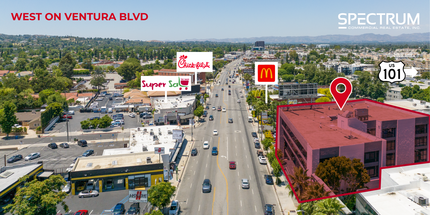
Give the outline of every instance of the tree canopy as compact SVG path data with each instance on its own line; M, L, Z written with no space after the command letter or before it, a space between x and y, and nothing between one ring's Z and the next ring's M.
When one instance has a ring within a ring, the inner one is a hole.
M157 207L157 208L161 209L168 205L170 203L170 199L176 189L177 188L173 186L168 182L160 182L155 185L151 186L148 191L148 200L152 205Z

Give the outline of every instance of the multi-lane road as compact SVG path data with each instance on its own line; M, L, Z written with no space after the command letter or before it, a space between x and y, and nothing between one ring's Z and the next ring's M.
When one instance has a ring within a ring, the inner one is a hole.
M205 124L195 130L194 135L195 142L194 148L198 149L198 155L189 159L178 193L177 198L180 202L182 214L217 214L230 215L243 214L264 214L264 204L277 204L273 186L265 184L264 175L268 172L266 166L259 163L251 134L254 130L252 123L248 123L248 114L245 96L241 97L244 92L242 83L237 79L235 85L230 82L231 88L225 85L225 81L238 65L239 61L234 61L226 66L219 78L220 84L215 85L210 100L210 107ZM212 184L212 191L208 193L202 193L202 184L204 179L210 179ZM250 181L250 189L242 189L241 182L244 177ZM233 170L229 169L229 161L236 161L237 168ZM211 154L213 145L219 148L219 152L217 156ZM203 141L209 141L210 149L203 150ZM212 110L213 106L226 108L226 112ZM212 130L217 130L219 134L215 137ZM211 114L214 118L213 122L208 120ZM229 118L233 118L233 123L228 123ZM228 95L228 90L231 90L231 95ZM275 211L280 214L279 208Z

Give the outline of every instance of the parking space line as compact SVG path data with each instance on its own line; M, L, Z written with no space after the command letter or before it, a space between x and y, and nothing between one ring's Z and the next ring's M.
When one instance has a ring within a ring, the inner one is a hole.
M94 210L90 210L92 211L88 214L91 215L93 211Z

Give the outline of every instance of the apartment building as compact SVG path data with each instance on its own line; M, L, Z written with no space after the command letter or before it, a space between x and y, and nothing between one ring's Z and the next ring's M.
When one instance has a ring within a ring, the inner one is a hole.
M379 187L379 171L381 167L415 163L428 161L428 129L429 119L428 115L364 99L348 102L341 112L335 103L309 104L284 106L278 108L277 148L283 150L283 166L287 174L293 174L294 165L308 170L308 175L314 177L318 164L333 157L342 156L352 159L356 158L362 161L371 179L367 185L369 189Z

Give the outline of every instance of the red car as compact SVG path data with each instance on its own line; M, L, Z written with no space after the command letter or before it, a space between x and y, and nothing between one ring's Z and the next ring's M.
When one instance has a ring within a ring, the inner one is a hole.
M88 215L88 210L80 210L78 211L73 215Z
M63 115L63 119L64 118L72 119L72 116L70 115Z
M229 168L232 169L236 169L236 162L234 161L230 161L229 164Z

